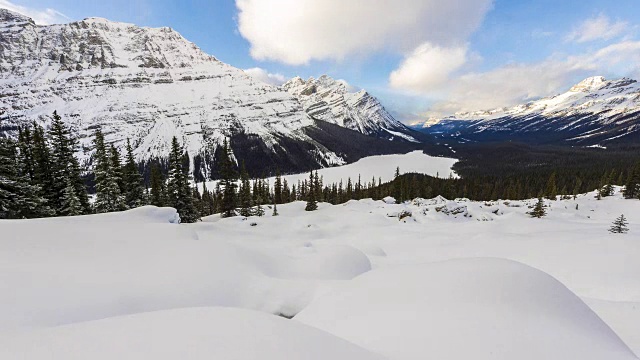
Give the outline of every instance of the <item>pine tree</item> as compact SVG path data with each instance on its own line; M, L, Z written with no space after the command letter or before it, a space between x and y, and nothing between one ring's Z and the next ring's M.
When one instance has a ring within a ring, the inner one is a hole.
M532 217L537 218L541 218L545 216L546 215L546 211L544 207L544 201L542 197L539 197L537 202L532 211L527 213L528 214Z
M127 139L126 150L126 160L123 169L123 180L125 203L128 208L133 208L138 207L144 204L144 187L142 177L134 160L133 151L129 139Z
M94 207L97 213L104 213L124 210L126 206L118 184L117 176L115 171L113 159L113 154L108 154L103 135L100 129L97 129L95 133L94 142L95 147L94 158L95 163L94 166L96 197Z
M79 198L75 187L72 181L72 179L68 178L67 186L65 187L62 199L62 206L61 213L66 216L73 216L82 215L84 212L81 202Z
M150 204L155 206L162 207L167 206L167 196L166 191L165 180L159 165L154 163L151 168L150 181L151 192L150 195Z
M552 200L556 200L557 198L558 193L556 179L556 174L554 171L549 178L547 182L545 194L548 199Z
M274 186L274 202L277 204L282 204L283 202L283 187L281 175L279 168L278 170L277 168Z
M41 189L40 195L47 199L49 206L55 215L56 211L55 206L55 201L56 197L53 190L55 187L53 183L53 179L51 169L50 150L46 140L44 129L34 122L33 125L33 141L32 152L34 164L34 170L33 183Z
M279 214L277 210L277 203L274 202L274 204L272 216L279 216Z
M609 232L614 233L624 234L628 232L628 223L626 219L623 214L615 220L609 230Z
M200 216L194 204L192 190L189 183L188 170L184 168L184 152L175 135L172 140L171 149L169 157L169 175L167 189L169 205L175 208L180 216L181 222L186 223L192 223L200 220Z
M640 199L640 162L638 162L633 168L629 169L628 174L627 180L625 184L624 197L627 199Z
M244 217L250 217L253 213L252 209L253 201L251 191L251 186L248 174L243 161L241 169L241 180L239 193L239 197L240 215Z
M51 206L57 209L64 209L63 200L66 196L68 184L72 184L81 207L83 213L89 213L91 209L88 199L87 190L82 179L80 166L78 160L74 155L76 147L76 140L71 134L70 130L63 122L60 116L54 111L51 127L49 131L49 135L51 147L51 158L52 199Z
M226 139L225 139L222 147L220 159L219 172L221 177L220 181L220 185L222 189L222 198L221 209L222 217L231 217L236 215L235 211L237 199L236 190L237 186L236 182L237 176L233 166L233 161L231 158L231 150Z
M43 217L53 215L52 211L47 205L47 200L40 196L40 188L31 184L27 176L21 173L18 159L17 146L14 141L4 138L0 138L0 219L13 219Z
M314 211L318 209L317 203L316 200L315 191L311 190L310 190L307 195L307 201L305 209L305 211ZM314 182L314 176L313 171L310 173L309 184L313 184ZM311 189L313 189L313 185L310 185Z
M203 184L202 203L203 201L203 211L202 215L205 216L213 215L215 212L215 203L213 194L207 189L206 184L206 180Z

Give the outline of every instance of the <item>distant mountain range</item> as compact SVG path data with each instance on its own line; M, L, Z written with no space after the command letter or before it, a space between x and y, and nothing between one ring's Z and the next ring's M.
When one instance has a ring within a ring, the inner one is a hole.
M615 80L607 80L602 76L588 78L572 87L568 92L509 108L502 108L486 111L458 113L453 116L417 127L422 131L445 139L449 142L489 141L520 141L529 143L601 147L633 143L640 144L640 85L637 81L626 78Z
M251 173L272 172L277 166L283 171L299 171L351 162L368 155L414 150L424 135L408 128L393 118L376 99L363 90L352 92L349 85L326 76L307 80L295 78L279 88L255 80L240 69L230 66L207 54L170 28L148 28L96 18L60 25L38 26L31 18L0 8L0 135L15 136L18 126L35 120L46 126L55 109L78 135L81 147L79 155L88 165L91 161L93 132L100 126L108 142L122 148L129 137L134 147L134 154L139 161L167 157L172 136L177 136L193 159L192 168L198 176L210 176L215 149L226 139L230 142L237 160L244 161Z

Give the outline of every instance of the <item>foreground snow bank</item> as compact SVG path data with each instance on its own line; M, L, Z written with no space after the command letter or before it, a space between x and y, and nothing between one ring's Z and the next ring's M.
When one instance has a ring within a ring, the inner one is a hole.
M103 360L154 359L209 360L213 359L236 360L259 359L269 360L296 359L322 360L329 359L378 360L382 358L346 341L314 328L272 315L246 310L226 308L192 308L146 313L19 333L8 336L0 337L0 359L46 360Z
M292 317L314 298L317 282L350 279L371 269L367 255L347 245L303 245L283 255L281 251L269 252L233 244L228 240L244 238L238 230L228 233L215 224L177 225L175 209L147 207L125 212L77 217L0 222L0 331L67 324L141 312L188 307L211 306L228 306L253 309Z
M569 359L594 360L635 359L630 350L618 337L586 304L559 282L545 273L519 263L502 259L453 259L445 262L372 271L353 280L349 287L328 294L314 302L293 319L324 330L392 359L501 359L508 360Z

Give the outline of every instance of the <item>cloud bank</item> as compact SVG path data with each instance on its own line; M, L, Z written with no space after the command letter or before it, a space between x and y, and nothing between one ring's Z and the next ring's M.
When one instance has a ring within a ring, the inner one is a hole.
M239 33L251 44L251 56L258 60L271 60L293 65L305 64L313 60L343 60L352 55L368 55L377 51L386 50L407 54L417 51L422 44L428 43L435 47L448 47L465 43L467 38L480 24L492 5L492 0L348 0L236 0Z
M284 75L276 73L277 74L270 73L263 69L258 67L253 67L255 68L245 69L244 72L256 80L272 85L277 86L281 85L288 80Z

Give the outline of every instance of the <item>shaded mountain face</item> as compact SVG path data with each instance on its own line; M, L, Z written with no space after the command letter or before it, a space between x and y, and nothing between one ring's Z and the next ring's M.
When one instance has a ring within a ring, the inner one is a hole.
M317 79L311 78L304 80L297 76L284 84L283 88L296 97L301 103L307 115L312 118L332 123L367 135L390 140L413 142L418 142L415 132L410 129L390 115L379 101L364 90L356 90L343 80L335 80L324 74Z
M634 80L625 78L616 80L607 80L602 77L593 77L584 80L565 93L514 107L457 114L434 124L426 125L421 131L460 142L479 141L498 141L511 140L539 144L550 144L580 146L608 146L640 142L640 85Z
M19 125L35 121L47 127L54 109L59 113L79 138L80 148L78 155L89 164L93 150L92 140L95 129L101 128L108 143L122 148L130 138L137 161L167 157L172 136L177 136L193 159L191 168L203 176L211 176L215 150L225 139L229 140L238 160L250 160L255 166L248 171L256 175L279 167L284 171L297 171L346 163L361 155L340 151L346 147L322 143L310 129L318 129L317 120L345 126L331 131L341 133L334 136L348 142L354 128L329 116L316 118L309 116L298 97L286 90L256 81L241 70L226 64L207 54L170 28L147 28L95 18L61 25L39 26L24 16L0 8L0 114L0 135L14 136ZM366 123L365 115L377 116L377 112L367 113L371 103L380 104L368 95L363 99L352 99L347 111L359 114L358 120ZM385 151L381 142L376 144L371 152ZM399 151L391 146L388 151Z

